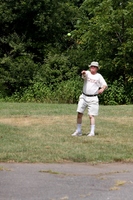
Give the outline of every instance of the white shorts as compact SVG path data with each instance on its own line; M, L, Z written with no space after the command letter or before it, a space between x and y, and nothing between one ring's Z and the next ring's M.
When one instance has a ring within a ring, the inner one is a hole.
M92 97L88 97L82 94L81 96L80 94L77 110L77 112L82 113L85 111L86 107L88 107L88 115L98 116L96 115L98 115L99 107L99 100L97 96Z

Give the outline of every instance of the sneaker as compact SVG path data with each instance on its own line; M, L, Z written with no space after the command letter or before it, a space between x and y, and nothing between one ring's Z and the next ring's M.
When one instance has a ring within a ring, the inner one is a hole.
M91 137L96 135L94 133L90 133L86 136L91 136Z
M82 133L80 132L76 131L71 135L74 136L82 136Z

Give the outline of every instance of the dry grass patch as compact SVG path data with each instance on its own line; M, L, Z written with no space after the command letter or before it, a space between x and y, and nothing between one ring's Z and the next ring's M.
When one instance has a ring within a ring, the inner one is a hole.
M133 117L104 117L100 116L100 119L109 123L109 122L113 122L121 125L127 125L127 126L133 122Z
M125 185L127 182L128 181L121 180L117 180L115 184L112 188L109 189L112 190L119 190L121 186Z
M115 185L117 186L121 186L125 185L127 181L119 180L117 180Z
M49 126L55 124L62 124L64 122L65 125L66 123L66 122L70 124L71 123L72 125L74 120L75 122L76 117L74 116L64 115L66 116L43 116L39 117L27 116L21 116L6 118L0 118L0 123L14 126L27 126L38 125L42 125Z
M11 171L11 170L6 168L2 166L0 166L0 171Z

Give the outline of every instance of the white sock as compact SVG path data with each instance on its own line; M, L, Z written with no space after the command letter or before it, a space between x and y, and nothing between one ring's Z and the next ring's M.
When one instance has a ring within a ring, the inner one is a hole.
M90 133L93 134L94 134L95 130L95 125L91 125L91 129Z
M81 124L77 124L77 129L75 129L79 132L81 132Z

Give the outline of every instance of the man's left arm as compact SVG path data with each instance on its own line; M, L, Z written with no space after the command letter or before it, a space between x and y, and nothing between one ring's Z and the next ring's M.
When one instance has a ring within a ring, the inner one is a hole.
M103 85L98 91L98 94L102 94L104 91L105 90L107 89L107 85Z
M108 87L106 82L102 75L100 73L100 77L99 84L100 82L100 87L98 91L98 94L102 94L107 88Z

